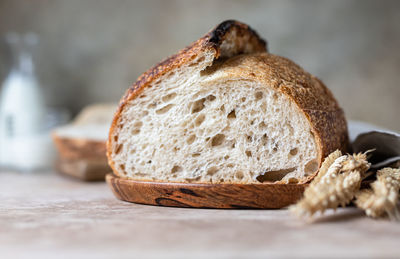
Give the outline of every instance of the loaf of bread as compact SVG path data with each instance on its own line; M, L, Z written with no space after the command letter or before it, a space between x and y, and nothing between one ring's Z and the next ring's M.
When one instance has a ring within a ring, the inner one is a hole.
M145 72L125 94L114 116L107 144L107 153L109 164L117 176L138 180L151 181L199 183L305 183L315 176L324 157L336 149L346 150L348 139L347 126L343 111L331 93L322 82L288 59L268 53L265 41L247 25L231 20L222 23L202 38Z
M56 168L59 172L84 180L89 181L104 180L105 175L111 171L107 163L106 150L106 141L108 131L116 105L112 104L98 104L88 106L81 111L72 123L55 129L52 134L53 140L59 153L59 158L56 164Z

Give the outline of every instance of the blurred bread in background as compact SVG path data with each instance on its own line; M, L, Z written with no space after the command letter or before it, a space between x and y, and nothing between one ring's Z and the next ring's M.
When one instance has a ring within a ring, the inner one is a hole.
M106 141L113 114L116 109L117 104L96 104L85 107L77 116L72 123L58 128L54 130L52 135L54 143L59 153L59 157L56 163L56 169L61 173L86 181L95 181L104 180L105 174L111 171L107 163L106 152Z
M77 115L75 119L73 124L76 125L99 125L110 124L117 106L116 104L95 104L86 107Z

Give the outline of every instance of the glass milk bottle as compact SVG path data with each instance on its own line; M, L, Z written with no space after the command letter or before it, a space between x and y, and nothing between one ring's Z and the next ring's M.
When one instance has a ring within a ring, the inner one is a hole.
M44 101L40 89L35 73L31 52L34 45L36 45L38 40L36 34L17 35L19 34L8 34L6 39L12 51L14 64L8 75L3 83L0 98L0 167L15 168L19 168L20 164L29 163L29 156L26 151L31 149L32 142L28 141L31 137L40 132L43 122L45 111ZM24 154L22 158L20 154Z

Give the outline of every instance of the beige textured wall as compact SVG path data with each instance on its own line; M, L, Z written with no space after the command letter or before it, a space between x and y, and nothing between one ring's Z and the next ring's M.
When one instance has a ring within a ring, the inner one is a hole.
M204 0L200 1L160 1L54 0L9 0L0 2L0 38L8 31L36 31L42 38L35 57L41 82L44 86L48 105L66 107L75 112L86 104L101 101L117 101L129 85L133 83L140 74L152 65L198 38L218 23L230 17L248 23L269 41L270 52L291 58L310 72L321 78L334 93L345 110L348 118L362 120L400 131L400 1L219 1ZM9 66L9 56L2 40L0 47L0 79L3 80Z

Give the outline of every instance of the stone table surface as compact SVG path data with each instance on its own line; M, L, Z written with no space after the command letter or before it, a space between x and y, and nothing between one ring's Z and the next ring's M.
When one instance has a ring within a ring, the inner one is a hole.
M140 205L123 202L115 199L105 182L85 183L49 172L45 173L25 174L6 172L0 172L0 258L198 258L297 258L366 258L400 258L400 223L383 220L373 220L365 217L362 212L354 208L339 209L336 213L330 211L310 224L292 217L287 210L221 210L172 208Z

